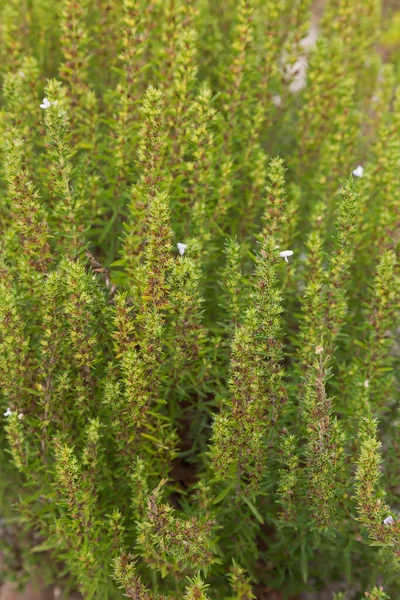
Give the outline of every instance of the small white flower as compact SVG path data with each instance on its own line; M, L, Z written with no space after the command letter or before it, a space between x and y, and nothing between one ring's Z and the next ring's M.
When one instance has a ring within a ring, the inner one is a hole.
M315 352L317 355L321 355L323 353L324 349L322 346L318 346L315 348Z
M390 526L394 524L394 520L392 516L390 514L389 516L385 518L383 522L386 526Z
M293 251L289 250L286 250L279 253L280 258L281 257L284 258L285 262L289 263L288 257L292 256L293 255Z
M40 103L40 107L45 110L46 109L50 107L52 103L46 98L43 98L43 101L41 105Z
M18 419L21 420L23 419L24 415L23 413L19 413L18 415Z
M358 165L357 168L352 171L353 176L362 178L364 173L364 168L360 165Z
M363 384L365 388L369 388L369 381L370 380L366 379Z
M188 244L180 243L178 241L177 246L178 250L180 255L183 255L188 246L186 245Z
M282 99L280 95L274 95L272 98L272 102L275 106L280 107L282 104Z
M10 408L8 407L5 413L4 414L5 417L11 416L12 414L12 412Z

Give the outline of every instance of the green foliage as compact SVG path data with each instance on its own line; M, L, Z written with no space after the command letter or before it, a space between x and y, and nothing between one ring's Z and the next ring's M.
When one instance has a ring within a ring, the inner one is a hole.
M1 453L0 512L9 536L0 541L6 570L24 579L46 564L45 579L89 599L184 600L247 600L337 589L336 600L398 598L400 592L399 355L400 243L400 92L395 49L388 62L384 46L397 47L396 31L382 22L380 0L328 0L317 28L310 0L62 0L0 1L0 151L0 351Z

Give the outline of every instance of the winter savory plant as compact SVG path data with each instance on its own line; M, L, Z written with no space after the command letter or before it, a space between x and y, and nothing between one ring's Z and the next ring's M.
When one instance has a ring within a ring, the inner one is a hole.
M309 591L339 600L400 598L400 425L399 400L400 87L395 68L382 59L380 40L382 25L380 0L328 0L318 22L310 0L0 0L1 107L0 112L0 251L1 547L3 576L24 582L39 569L46 581L91 600L235 600L300 598Z

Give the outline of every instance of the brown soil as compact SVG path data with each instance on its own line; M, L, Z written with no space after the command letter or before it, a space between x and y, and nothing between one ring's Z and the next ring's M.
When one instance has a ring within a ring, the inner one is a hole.
M31 582L27 587L24 592L18 592L14 589L10 583L6 583L1 587L0 594L0 600L50 600L57 599L53 589L46 589L38 582Z

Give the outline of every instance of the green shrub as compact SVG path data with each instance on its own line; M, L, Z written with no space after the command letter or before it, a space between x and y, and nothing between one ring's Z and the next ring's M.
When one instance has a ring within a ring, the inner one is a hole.
M39 567L48 580L90 598L217 600L263 598L274 591L286 598L308 591L336 590L336 599L400 597L400 460L398 387L400 270L398 260L400 237L400 92L395 68L379 57L380 0L327 0L315 46L303 43L313 21L311 0L29 0L1 0L1 57L0 308L1 456L1 506L6 534L2 538L5 571L23 579Z

